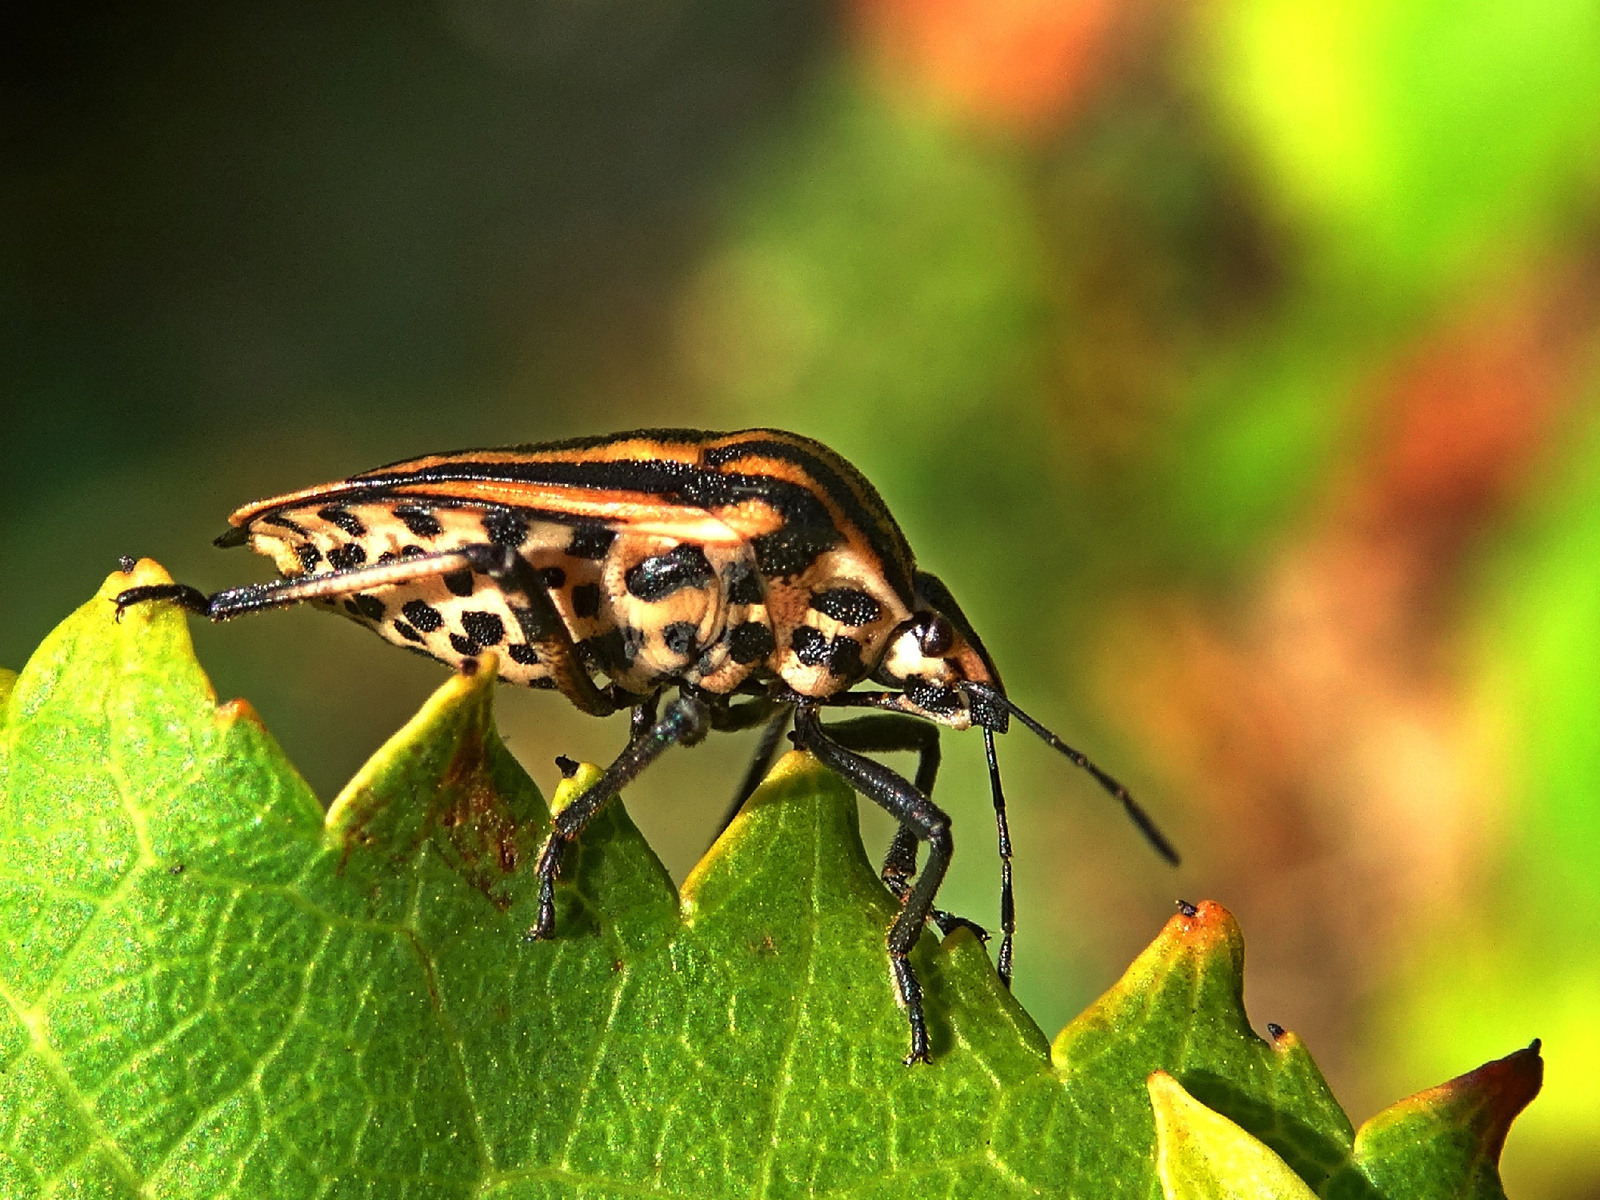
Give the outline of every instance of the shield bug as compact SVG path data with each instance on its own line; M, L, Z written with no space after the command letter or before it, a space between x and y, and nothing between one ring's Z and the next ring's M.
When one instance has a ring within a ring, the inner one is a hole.
M503 680L556 691L595 716L632 709L629 743L599 780L560 812L538 858L535 939L554 936L554 886L565 851L597 810L671 745L696 743L710 731L765 727L729 819L769 768L784 732L899 821L881 875L902 906L886 937L892 974L911 1029L909 1064L930 1057L920 988L907 956L928 920L945 932L967 923L933 904L953 853L949 817L929 799L939 763L939 728L982 730L997 823L1002 876L999 975L1009 985L1014 927L1010 841L994 739L1014 718L1095 778L1170 862L1178 855L1124 787L1010 701L983 644L944 583L917 568L905 538L872 485L848 462L818 442L776 429L728 433L649 429L552 443L427 455L245 506L232 514L218 546L247 545L273 559L283 579L206 594L185 585L137 586L116 596L117 611L147 601L171 601L216 621L305 601L338 611L392 641L457 667L493 651ZM866 755L897 750L917 751L918 767L911 781ZM823 709L871 710L825 724ZM929 847L919 872L918 842Z

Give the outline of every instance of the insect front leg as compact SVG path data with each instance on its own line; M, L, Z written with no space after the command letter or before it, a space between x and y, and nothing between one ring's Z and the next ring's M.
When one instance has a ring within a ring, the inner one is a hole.
M848 749L870 753L917 752L919 762L913 785L925 797L931 796L941 759L939 727L909 715L885 713L859 717L825 726L826 734ZM904 901L917 867L918 838L914 829L903 823L896 829L880 873L884 883L897 898ZM944 935L965 927L985 943L990 938L988 931L973 921L934 907L929 914Z
M672 744L694 745L710 729L710 711L705 702L690 694L681 694L669 704L660 719L633 735L627 747L591 787L554 816L553 828L541 850L536 867L539 889L537 914L528 936L539 941L554 935L554 886L566 848L579 834L595 813Z
M908 957L932 911L933 901L954 853L949 817L898 773L839 744L823 729L813 705L802 705L796 709L796 742L846 779L860 793L877 803L929 845L927 863L903 899L901 911L888 931L887 945L896 986L911 1028L911 1049L904 1063L931 1062L921 989Z

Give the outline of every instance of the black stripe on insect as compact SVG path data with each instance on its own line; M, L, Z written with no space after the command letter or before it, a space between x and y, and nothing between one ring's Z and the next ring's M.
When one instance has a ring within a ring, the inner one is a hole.
M464 656L491 646L530 686L556 688L586 714L632 710L629 743L596 781L558 813L536 863L538 902L531 938L555 936L554 887L568 848L597 811L670 746L695 744L709 732L762 728L757 749L723 822L725 828L768 771L785 734L894 817L898 824L880 875L902 906L886 936L893 978L911 1030L907 1064L931 1060L922 991L908 955L930 919L943 932L983 929L934 905L953 852L949 817L930 799L940 763L939 727L982 730L1001 864L999 978L1010 986L1015 926L1011 840L995 742L1014 719L1087 773L1120 805L1155 849L1174 865L1178 853L1124 786L1011 701L977 632L940 579L915 569L903 536L875 491L847 462L819 443L771 429L724 434L676 430L634 432L572 442L433 456L241 508L218 545L252 544L300 571L294 577L206 594L184 584L133 586L114 598L118 616L131 605L167 600L215 621L307 601L345 601L392 640L443 658L445 644ZM700 627L678 613L676 595L689 588L720 588L725 627ZM287 514L316 515L351 539L321 551L332 570L317 572L306 524ZM910 780L868 756L899 751L916 752L918 767ZM471 522L444 525L433 514L444 508L476 514L483 541L470 541ZM653 627L619 624L610 614L642 607L661 612ZM698 531L730 528L752 520L743 539L698 540ZM642 647L659 644L669 651L670 666L643 667ZM831 637L806 622L809 612L823 613L842 628ZM571 529L553 540L529 535L551 523ZM824 709L868 710L824 723ZM598 501L618 491L642 498ZM386 504L393 528L378 528ZM582 626L569 628L562 604Z

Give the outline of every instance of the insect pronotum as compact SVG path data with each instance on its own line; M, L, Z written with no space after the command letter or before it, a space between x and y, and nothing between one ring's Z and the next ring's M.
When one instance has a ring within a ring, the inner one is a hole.
M710 730L765 728L728 820L766 774L784 732L899 821L881 875L902 906L886 937L893 978L911 1029L907 1064L930 1060L921 989L907 955L930 918L945 933L969 923L933 906L953 851L949 817L929 799L939 763L939 727L982 729L997 825L1002 878L998 974L1009 986L1014 928L1010 840L994 740L1014 718L1094 777L1171 863L1177 853L1123 786L1011 702L983 644L942 581L918 569L903 535L869 481L821 443L790 433L758 429L729 433L647 429L559 442L428 455L245 506L232 514L218 546L247 545L273 559L284 579L206 594L181 584L129 588L116 597L117 612L144 601L171 601L215 621L307 601L342 612L393 642L457 667L493 650L504 680L559 691L587 714L632 710L630 742L599 780L560 812L537 860L538 904L531 937L554 936L554 888L565 850L596 812L671 744L695 744ZM919 767L910 781L865 754L916 750ZM826 707L875 710L825 725ZM919 873L918 842L929 845Z

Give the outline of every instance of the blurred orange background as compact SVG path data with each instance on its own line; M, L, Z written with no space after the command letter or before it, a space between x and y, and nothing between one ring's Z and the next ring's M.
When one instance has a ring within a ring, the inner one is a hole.
M1245 926L1251 1013L1305 1036L1353 1117L1543 1037L1548 1085L1510 1137L1504 1171L1513 1197L1600 1197L1599 944L1589 925L1600 886L1600 9L1579 0L1365 0L1321 7L1284 0L862 0L836 7L722 0L486 0L299 6L81 5L4 16L0 241L0 662L12 667L128 553L149 554L206 589L263 577L265 564L207 546L236 504L420 452L657 425L789 427L827 441L866 470L983 632L1019 701L1131 783L1188 854L1176 875L1159 865L1088 781L1029 738L1002 746L1018 847L1018 993L1050 1033L1114 978L1181 897L1222 901ZM221 692L249 696L326 798L442 675L345 624L302 611L195 633ZM734 737L663 763L628 795L630 810L680 878L704 847L749 746ZM951 737L939 791L962 841L946 903L993 925L996 879L979 743ZM546 787L558 752L605 760L624 735L545 696L505 692L500 712L511 746Z

